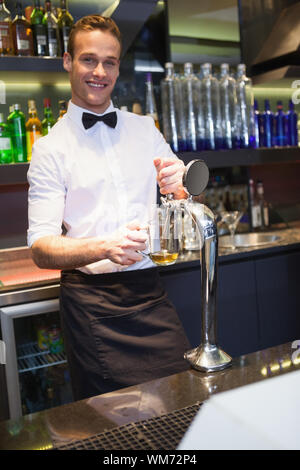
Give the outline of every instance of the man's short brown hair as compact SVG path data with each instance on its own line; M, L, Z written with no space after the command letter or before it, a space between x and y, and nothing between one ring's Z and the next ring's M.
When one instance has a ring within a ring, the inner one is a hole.
M96 15L90 15L83 17L76 22L73 26L70 33L68 44L68 50L73 60L74 54L74 44L75 36L78 31L87 31L87 32L99 29L103 31L108 32L114 36L118 40L120 45L120 50L122 47L122 43L121 34L119 29L115 22L110 18L95 14Z

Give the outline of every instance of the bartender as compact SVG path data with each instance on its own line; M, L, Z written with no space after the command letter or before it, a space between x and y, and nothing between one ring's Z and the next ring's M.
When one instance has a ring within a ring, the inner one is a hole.
M34 261L40 268L61 269L60 310L74 399L78 400L179 372L189 368L182 355L190 347L174 307L168 299L159 277L158 271L151 260L143 258L140 252L146 248L146 228L151 209L156 202L156 180L162 194L173 193L175 199L186 197L181 183L185 164L175 156L150 117L140 116L114 108L110 98L119 74L121 48L120 32L113 20L97 15L89 15L79 20L71 30L68 49L63 58L64 69L69 73L72 95L66 115L53 126L48 135L38 140L34 146L28 176L29 186L29 215L28 244L31 248Z

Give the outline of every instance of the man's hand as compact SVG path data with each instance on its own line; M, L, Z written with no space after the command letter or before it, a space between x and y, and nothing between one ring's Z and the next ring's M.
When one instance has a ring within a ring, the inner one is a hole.
M179 199L186 198L187 194L183 187L182 180L185 168L184 163L180 159L172 158L167 158L165 159L159 158L154 159L154 164L156 168L157 174L157 181L160 188L161 194L168 194L172 193L175 199Z
M144 226L134 222L118 230L107 240L106 257L115 263L122 265L131 265L142 260L142 255L136 251L142 251L146 249L146 242L148 237Z

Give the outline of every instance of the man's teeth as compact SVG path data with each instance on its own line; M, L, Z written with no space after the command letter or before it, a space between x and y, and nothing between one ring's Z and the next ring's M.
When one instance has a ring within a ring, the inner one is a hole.
M96 83L88 82L88 86L89 85L93 87L101 88L105 87L105 85Z

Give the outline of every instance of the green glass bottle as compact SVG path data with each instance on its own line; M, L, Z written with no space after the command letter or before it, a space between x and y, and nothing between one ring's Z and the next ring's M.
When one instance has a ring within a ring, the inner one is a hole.
M3 113L0 113L0 164L8 164L13 162L13 149L12 138L10 130L9 125L4 122L4 118Z
M70 31L73 25L74 21L72 16L68 10L67 0L61 0L61 10L58 17L58 25L60 33L60 37L61 49L62 54L67 51L69 37Z
M33 32L34 44L34 52L36 56L47 56L47 34L46 27L43 23L43 18L44 14L40 6L40 0L34 0L34 8L31 15L30 19L32 27Z
M54 119L51 107L51 100L48 98L44 98L44 118L42 121L42 136L47 135L52 126L56 123L55 119Z
M26 139L25 116L23 112L22 112L19 104L13 104L13 110L7 119L7 123L10 127L10 130L12 134L13 147L14 153L14 162L19 163L27 162L27 150Z

